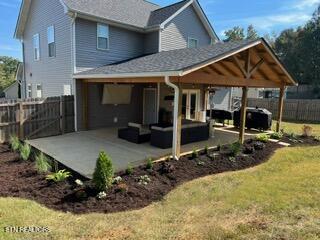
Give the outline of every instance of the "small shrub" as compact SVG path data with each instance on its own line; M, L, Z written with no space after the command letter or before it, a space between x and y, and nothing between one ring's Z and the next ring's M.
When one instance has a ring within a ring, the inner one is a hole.
M118 185L116 189L117 192L123 192L121 193L128 192L129 188L127 184L125 183L122 183L118 184Z
M175 166L172 164L168 162L163 162L161 166L160 171L161 173L166 174L171 173L175 171Z
M270 139L269 135L265 134L260 134L256 136L256 140L262 142L266 143Z
M126 174L128 175L132 175L134 171L133 166L129 163L126 170Z
M313 128L311 126L305 125L302 127L302 135L306 137L308 137L312 136Z
M106 153L102 151L99 155L99 158L97 159L96 166L95 170L93 174L93 181L97 190L101 191L100 192L104 191L112 185L113 181L114 173L113 166L112 162L110 158Z
M265 148L265 144L261 142L258 142L254 143L254 149L257 150L263 150Z
M19 151L20 150L20 146L21 144L19 138L16 136L12 135L11 137L10 135L10 139L9 141L11 149L15 152Z
M197 165L200 166L204 166L205 164L205 162L201 161L197 161Z
M205 145L204 154L208 154L209 152L209 148L210 147L206 146Z
M79 189L81 190L77 190L74 195L75 195L75 197L79 200L83 200L87 199L88 196L85 190L83 189Z
M39 173L45 173L49 171L51 171L51 166L47 157L41 152L40 154L36 156L35 162L36 168Z
M54 173L47 175L46 180L51 181L53 181L57 183L60 182L64 181L68 178L72 176L70 172L69 172L64 169L65 170L61 170L55 173Z
M216 148L216 150L220 152L221 150L221 144L218 144Z
M148 185L151 181L150 177L147 175L143 175L145 176L140 176L139 178L139 182L137 182L141 185Z
M192 153L192 157L193 159L198 158L199 155L198 152L194 149Z
M26 161L28 160L31 153L31 146L27 143L26 143L20 146L20 155L23 160Z
M270 136L271 139L280 140L281 138L282 140L283 134L282 132L273 132Z
M103 192L99 192L97 196L98 199L103 199L107 197L107 196L106 192L102 191Z
M146 169L152 169L153 167L153 159L152 158L148 158L147 161L146 165Z
M113 180L113 184L120 184L123 180L121 176L117 176L119 177L115 177Z
M233 157L236 157L241 151L241 146L242 146L240 142L236 142L230 145L230 147L231 153L229 154Z
M80 179L76 179L75 182L77 186L83 186L84 184Z

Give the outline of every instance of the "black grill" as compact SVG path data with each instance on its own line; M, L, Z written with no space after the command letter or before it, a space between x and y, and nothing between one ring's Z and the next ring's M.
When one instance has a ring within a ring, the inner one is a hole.
M272 124L272 113L267 110L268 109L256 108L247 108L246 119L246 127L249 129L268 130L271 128ZM240 125L240 117L241 113L240 110L234 112L234 126L239 127Z

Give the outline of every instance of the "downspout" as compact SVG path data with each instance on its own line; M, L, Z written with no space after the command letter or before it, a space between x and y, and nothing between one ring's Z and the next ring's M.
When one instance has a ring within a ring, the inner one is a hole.
M178 126L178 122L179 104L179 91L180 91L179 87L171 82L169 76L165 76L165 84L174 89L174 103L173 122L173 142L172 147L173 145L172 151L172 155L175 160L179 160L179 158L177 154L177 144Z

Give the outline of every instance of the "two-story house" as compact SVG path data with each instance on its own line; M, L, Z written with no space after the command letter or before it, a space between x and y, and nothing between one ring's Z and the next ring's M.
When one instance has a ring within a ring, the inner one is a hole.
M197 0L185 0L165 7L143 0L23 0L14 36L21 40L23 48L23 82L22 91L27 98L66 95L75 95L76 125L78 130L108 127L120 127L132 122L143 124L151 124L161 122L174 123L173 145L175 149L178 144L177 136L179 117L191 120L204 120L206 108L208 104L208 95L213 88L220 91L217 104L221 106L230 104L230 87L281 87L295 83L264 40L223 43L218 38L203 10Z

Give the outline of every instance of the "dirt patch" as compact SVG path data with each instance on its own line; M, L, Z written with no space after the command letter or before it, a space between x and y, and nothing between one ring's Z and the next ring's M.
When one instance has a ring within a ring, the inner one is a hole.
M34 162L30 161L24 162L20 160L17 154L11 152L7 145L0 145L0 197L18 197L33 200L52 209L80 214L81 213L99 212L106 213L137 209L144 207L155 201L161 200L166 194L179 185L185 182L201 177L228 171L235 171L255 166L268 160L273 153L282 146L276 143L270 142L263 144L254 140L248 140L242 147L240 154L235 157L231 157L229 146L224 146L219 149L210 150L207 154L203 150L196 159L190 155L183 157L179 161L169 160L154 164L152 170L147 170L144 166L135 168L132 175L121 172L115 176L122 176L122 182L115 185L107 191L107 197L101 200L97 199L97 192L91 185L90 181L83 179L84 186L80 187L75 184L75 181L78 177L75 172L67 181L56 184L47 182L44 174L38 174L35 168ZM139 183L140 177L147 175L151 181L146 185ZM311 141L315 144L320 142ZM298 142L294 144L302 144ZM309 140L303 143L308 143Z

